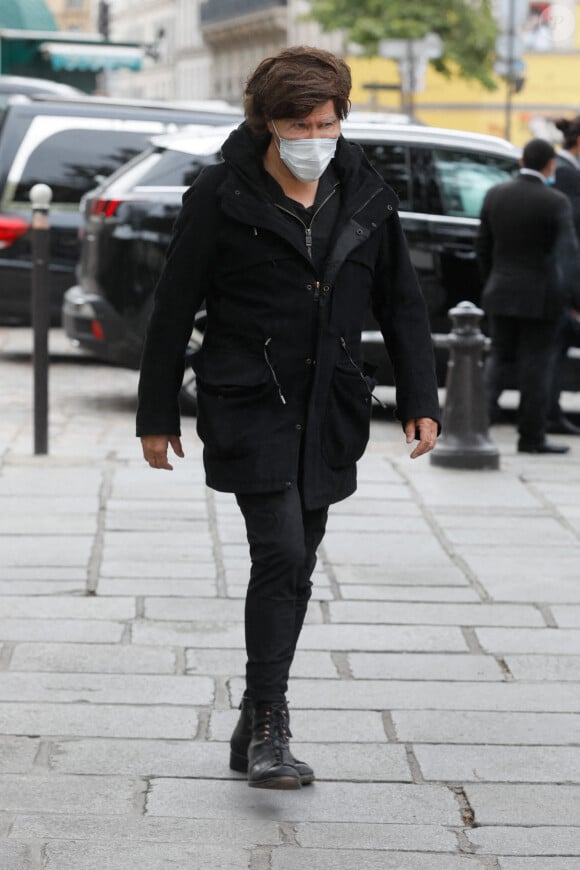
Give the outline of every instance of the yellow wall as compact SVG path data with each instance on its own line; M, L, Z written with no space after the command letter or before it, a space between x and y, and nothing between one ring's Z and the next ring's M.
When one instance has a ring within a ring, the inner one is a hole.
M425 90L415 95L415 116L426 124L502 136L506 135L505 108L506 87L503 79L497 78L499 88L489 92L479 84L456 78L448 80L429 67L426 77ZM533 135L530 123L534 117L556 117L580 114L580 52L561 54L528 54L523 57L526 64L526 82L521 92L513 97L511 140L520 146ZM384 59L365 59L353 57L348 59L353 75L352 105L359 108L375 106L384 110L400 110L401 100L397 91L370 92L361 86L365 83L398 83L399 79L396 62ZM577 40L580 30L577 26Z

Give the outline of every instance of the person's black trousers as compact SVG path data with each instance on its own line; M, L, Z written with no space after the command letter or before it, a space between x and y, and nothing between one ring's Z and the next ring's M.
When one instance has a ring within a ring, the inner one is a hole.
M285 701L289 672L312 590L311 576L316 563L316 551L324 535L329 507L309 511L305 509L298 489L294 487L285 491L259 494L237 494L236 498L245 520L251 560L251 568L245 608L245 631L247 656L246 675L246 694L255 702Z
M518 418L519 441L521 445L536 446L544 442L549 386L551 378L556 332L559 321L492 315L490 319L491 350L486 363L484 377L488 407L492 407L502 391L505 369L513 363L517 364L520 395Z

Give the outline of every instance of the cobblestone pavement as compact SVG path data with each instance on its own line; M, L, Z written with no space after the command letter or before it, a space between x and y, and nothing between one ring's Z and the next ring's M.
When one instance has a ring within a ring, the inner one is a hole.
M185 421L186 457L172 474L152 471L143 464L132 428L136 374L89 362L68 347L60 331L52 332L50 456L32 457L30 330L2 328L0 340L0 866L4 870L328 870L580 870L580 441L566 457L517 456L512 426L492 430L503 456L500 472L466 472L433 468L426 459L411 463L397 424L375 420L370 447L360 466L359 494L334 508L316 574L315 590L289 692L296 752L314 765L319 780L298 792L256 792L228 768L228 739L236 718L243 673L243 600L248 561L243 531L233 499L205 489L193 420Z

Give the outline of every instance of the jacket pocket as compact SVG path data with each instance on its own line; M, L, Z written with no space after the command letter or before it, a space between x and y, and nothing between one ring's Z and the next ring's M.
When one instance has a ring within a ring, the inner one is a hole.
M193 368L196 373L198 409L197 422L197 432L205 447L208 458L225 459L238 459L258 450L264 432L272 415L279 407L276 402L277 390L271 371L265 359L216 349L208 350L202 349L193 361Z
M322 439L322 453L328 465L334 469L341 469L349 466L358 460L363 454L369 439L372 401L372 390L376 382L352 363L337 363L333 375L323 424Z

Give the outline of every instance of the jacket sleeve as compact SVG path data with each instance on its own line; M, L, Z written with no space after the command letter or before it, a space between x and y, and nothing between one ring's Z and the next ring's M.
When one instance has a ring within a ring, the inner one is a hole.
M433 349L426 305L410 257L397 213L386 221L376 270L372 301L373 313L379 324L393 368L396 387L396 415L403 425L410 419L421 417L431 417L440 425L441 415L438 398Z
M580 311L580 249L574 226L572 209L569 200L564 200L558 214L558 225L555 249L555 261L559 274L560 288L565 304Z
M164 268L155 290L153 308L148 326L142 358L138 391L137 435L160 434L180 434L180 419L178 396L183 379L186 348L192 332L195 316L210 287L217 231L218 205L213 180L206 177L207 169L185 194L168 249Z
M489 208L489 198L487 195L484 200L480 217L480 223L475 242L475 249L478 268L484 285L487 281L492 270L493 258L493 236L488 216Z

